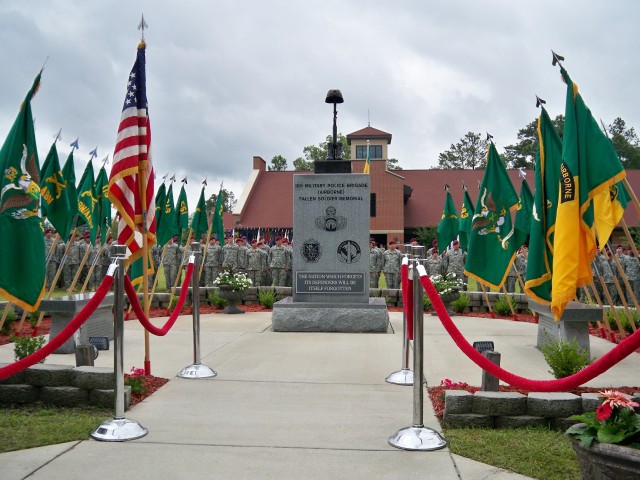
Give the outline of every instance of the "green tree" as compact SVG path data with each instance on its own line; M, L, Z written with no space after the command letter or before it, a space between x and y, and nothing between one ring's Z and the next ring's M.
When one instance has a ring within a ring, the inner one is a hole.
M271 160L271 164L272 165L268 166L268 171L286 171L287 169L287 161L283 156L279 155L275 155Z
M295 170L313 170L314 164L317 161L323 161L327 159L328 151L328 145L332 143L333 139L332 135L327 135L325 141L320 143L317 145L310 145L303 148L303 156L296 159L293 163ZM338 141L342 144L343 150L343 160L351 160L351 154L347 139L342 133L338 133Z
M640 141L633 127L627 128L625 121L618 116L609 127L609 135L612 143L623 165L627 169L635 169L640 168Z
M534 120L518 131L517 137L519 141L518 143L505 147L505 151L502 156L507 168L518 168L535 169L535 158L538 148L537 119ZM564 125L564 115L559 115L552 121L561 139Z
M484 167L488 144L487 140L483 140L481 135L470 131L457 143L451 145L450 149L439 154L438 161L438 169L478 169Z
M427 248L431 248L433 240L438 238L437 226L429 226L425 227L418 227L414 232L414 237L418 240L419 244L426 246Z
M298 157L297 159L293 161L294 170L299 171L312 171L314 168L314 162L310 160L306 160L302 157ZM316 148L318 147L313 147Z
M235 206L237 202L234 193L223 188L221 191L221 195L223 195L223 211L232 211ZM210 214L216 205L218 194L213 193L206 202L207 210L207 214Z
M402 167L398 164L398 160L394 158L389 158L387 164L387 169L390 170L402 170Z

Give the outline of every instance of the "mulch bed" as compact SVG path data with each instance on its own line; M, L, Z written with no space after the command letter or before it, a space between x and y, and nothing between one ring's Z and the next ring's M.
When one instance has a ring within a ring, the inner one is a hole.
M167 383L169 379L154 376L150 375L141 376L142 380L142 384L144 388L144 392L132 392L130 402L130 407L134 406L142 401L146 398L150 396ZM125 380L131 378L131 375L125 374Z

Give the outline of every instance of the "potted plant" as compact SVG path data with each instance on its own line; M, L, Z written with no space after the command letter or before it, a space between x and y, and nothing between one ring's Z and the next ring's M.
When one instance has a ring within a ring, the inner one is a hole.
M640 415L633 410L640 405L618 391L606 390L598 393L602 399L596 411L572 416L572 419L582 422L569 428L566 432L572 439L573 447L577 455L583 480L613 478L617 480L635 479L640 478Z
M434 275L429 278L437 291L447 310L450 315L454 313L451 308L451 302L457 300L460 296L460 292L464 289L464 284L460 278L454 273L449 273L442 275Z
M221 313L235 314L244 313L242 309L238 308L236 304L241 303L245 290L252 285L252 281L244 274L235 272L233 267L227 267L222 272L213 282L214 285L219 287L219 296L228 301L228 305Z

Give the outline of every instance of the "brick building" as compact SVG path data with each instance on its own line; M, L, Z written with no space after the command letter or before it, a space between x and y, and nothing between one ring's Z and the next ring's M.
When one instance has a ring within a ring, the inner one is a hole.
M346 136L351 149L352 173L362 173L367 157L367 141L369 142L371 187L370 192L371 197L370 222L371 235L379 243L387 244L391 240L402 242L409 239L417 227L438 226L442 213L446 195L444 187L448 183L457 211L461 210L463 195L462 183L466 184L473 202L477 199L479 185L484 174L484 169L472 170L441 170L437 169L387 170L392 134L368 126ZM293 174L314 175L309 171L267 171L266 161L258 156L253 156L253 167L248 180L233 212L225 214L224 222L227 229L234 228L252 238L259 233L268 239L281 234L291 237L293 222ZM630 204L625 213L625 220L629 226L638 226L638 216L635 208ZM640 170L627 170L628 178L635 191L640 187ZM516 191L520 191L522 181L517 170L507 170ZM530 188L534 191L534 171L528 170L525 175Z

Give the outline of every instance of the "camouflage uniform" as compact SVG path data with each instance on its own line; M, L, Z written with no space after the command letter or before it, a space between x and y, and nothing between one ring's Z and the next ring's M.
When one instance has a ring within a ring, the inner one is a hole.
M605 285L611 297L611 301L614 305L617 300L617 292L616 287L613 280L614 274L612 268L607 258L603 255L599 255L599 267L605 282ZM607 300L606 295L602 299L605 303Z
M177 274L177 268L180 261L180 253L178 245L175 242L171 241L167 243L165 256L163 264L167 291L171 291L175 282Z
M379 282L380 273L382 268L383 262L383 252L378 248L375 245L371 246L370 244L370 288L378 288Z
M74 241L69 248L63 271L64 275L64 288L67 289L70 287L77 272L79 265L81 262L81 255L79 242Z
M105 244L102 251L100 260L101 270L100 268L101 274L101 280L106 276L109 266L111 263L111 240L108 240Z
M248 264L247 255L249 249L244 243L237 244L238 248L237 254L238 262L238 272L242 273L246 273Z
M234 243L227 243L222 247L223 253L223 257L222 268L225 269L231 268L235 271L237 271L239 266L238 260L238 256L239 246Z
M285 286L286 280L286 269L288 265L288 251L284 246L280 245L281 246L276 245L270 249L269 256L269 266L273 280L273 284L276 286Z
M383 254L383 265L382 270L385 276L388 289L396 289L400 288L400 280L399 275L402 258L402 253L396 249L388 249Z
M212 286L214 281L217 277L219 273L219 253L221 249L219 245L217 245L212 240L209 244L206 250L206 256L204 261L205 283L206 286Z
M149 284L152 285L154 281L160 267L161 248L157 243L151 247L151 254L152 262L154 270L154 273L149 275Z
M56 268L59 269L66 250L66 246L65 242L61 241L57 245L55 254ZM58 282L57 283L56 288L64 288L65 279L64 270L64 264L62 267L62 271L58 278ZM65 262L66 265L66 259Z
M431 277L437 275L442 275L443 262L441 257L438 254L427 257L424 263L427 275Z
M261 243L258 248L265 252L267 259L266 268L263 272L262 279L261 281L263 285L269 286L273 284L273 279L269 267L269 261L270 257L269 254L270 250L270 246L265 243Z
M46 288L49 289L55 277L56 272L57 268L56 255L56 250L54 250L49 257L49 260L46 266ZM44 240L45 250L44 249L45 257L49 254L52 246L54 242L54 238L51 236L45 236Z
M288 244L283 246L287 253L287 258L286 256L287 261L285 269L285 286L292 287L292 269L293 247Z
M505 281L505 288L508 293L514 293L515 291L516 276L515 261L511 263L510 269L507 275L507 277Z
M464 274L464 268L466 260L466 252L459 249L458 250L454 249L448 250L444 257L443 268L447 274L455 273L456 277L462 280L465 285L467 284L467 278Z
M258 286L262 285L262 281L263 273L266 269L267 263L267 254L262 249L256 248L250 248L247 253L247 272L248 278L252 280L254 286Z
M638 258L632 255L627 257L627 267L626 274L630 287L636 298L636 300L640 299L639 295L640 279L640 262Z

